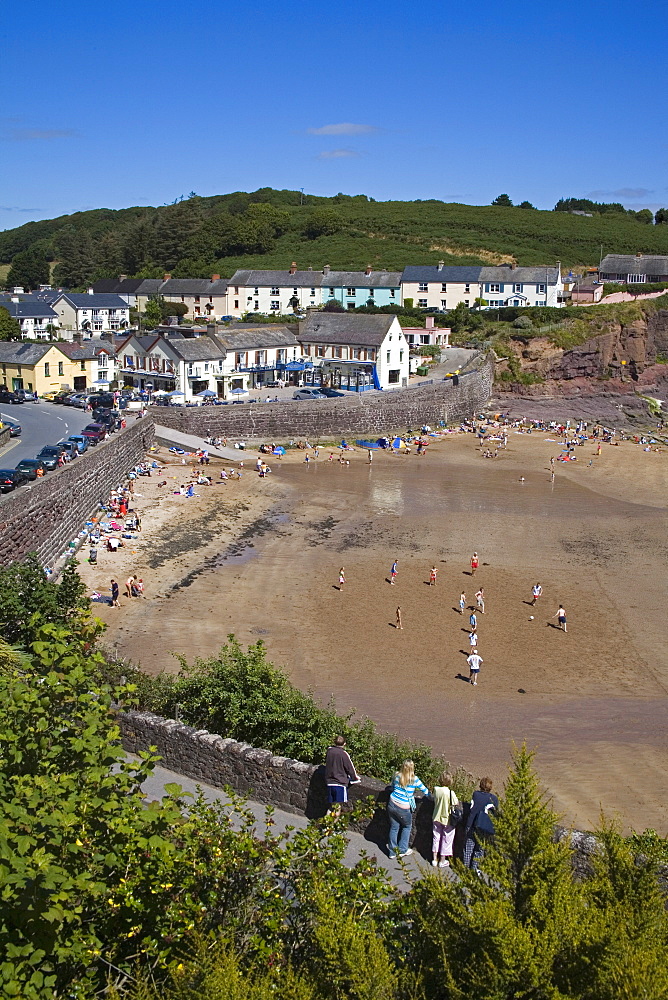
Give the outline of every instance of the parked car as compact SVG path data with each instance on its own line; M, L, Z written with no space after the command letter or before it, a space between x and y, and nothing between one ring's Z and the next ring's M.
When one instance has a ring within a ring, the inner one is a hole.
M37 460L41 461L46 471L52 471L58 468L58 461L62 450L54 446L44 446L38 453L36 457Z
M97 407L101 407L109 409L113 408L115 403L114 394L106 392L98 392L89 396L89 403L94 410Z
M63 404L66 398L72 394L70 390L60 390L53 395L52 400L53 404Z
M62 451L68 453L71 460L79 456L79 451L76 442L69 440L65 440L58 442L56 446Z
M32 480L36 480L38 470L41 469L43 474L46 470L40 459L23 459L16 465L16 470L24 474L27 479Z
M122 418L120 412L115 410L102 408L98 408L93 411L93 418L95 422L103 424L107 427L108 433L112 433L121 428Z
M5 418L0 417L0 420L3 426L9 427L10 431L10 437L15 437L20 436L22 432L22 428L20 424L12 420Z
M16 390L16 395L24 402L30 402L37 403L39 402L39 398L36 393L22 389L18 389L20 390Z
M107 434L106 426L98 423L91 423L82 430L82 436L88 438L90 443L95 445L106 438Z
M83 454L88 449L89 445L89 439L81 435L71 435L67 440L71 442L76 445L79 454Z
M21 472L15 469L0 469L0 493L7 493L12 491L25 482L27 477Z
M320 390L305 387L296 390L293 394L293 399L297 400L314 399L325 399L326 397Z
M321 394L328 398L343 397L344 393L330 387L318 387Z
M17 393L6 388L0 389L0 403L20 404L25 401L17 395Z
M71 406L77 408L85 409L88 403L88 393L74 393L65 398L64 403L67 406Z

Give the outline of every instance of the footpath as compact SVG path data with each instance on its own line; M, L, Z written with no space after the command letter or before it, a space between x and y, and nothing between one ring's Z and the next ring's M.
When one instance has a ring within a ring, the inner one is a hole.
M155 423L155 436L157 442L168 447L173 446L180 448L186 452L194 452L205 447L210 456L228 461L244 461L244 449L238 449L227 447L215 447L206 443L204 439L193 435L183 433ZM251 449L253 455L257 449Z
M394 885L403 890L410 888L411 881L419 877L427 867L432 871L430 863L416 853L404 859L403 866L395 860L388 857L377 845L365 839L363 835L352 831L347 831L348 845L344 858L344 863L351 867L358 861L363 853L372 858L388 872ZM159 800L167 794L165 786L171 783L180 785L184 793L196 794L199 787L206 800L212 802L216 800L228 806L231 800L221 790L200 782L196 782L184 776L160 766L156 766L151 777L147 779L142 787L148 801ZM273 816L275 832L282 832L289 828L302 829L308 825L308 820L303 816L274 808ZM258 836L262 837L264 828L265 805L248 800L246 804L256 818ZM454 877L448 869L440 871L445 877Z

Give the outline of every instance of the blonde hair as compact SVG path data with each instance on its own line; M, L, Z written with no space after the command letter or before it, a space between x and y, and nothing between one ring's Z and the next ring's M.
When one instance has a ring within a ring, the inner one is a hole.
M410 784L415 776L415 768L413 760L405 760L400 768L397 772L398 779L403 788Z
M440 776L439 781L440 786L445 787L451 787L453 780L452 774L448 771L443 771Z

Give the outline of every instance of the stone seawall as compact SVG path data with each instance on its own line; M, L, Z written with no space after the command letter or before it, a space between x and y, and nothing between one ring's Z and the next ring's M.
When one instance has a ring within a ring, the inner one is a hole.
M258 748L146 712L118 712L116 720L121 732L122 744L125 750L136 755L155 746L164 767L184 776L217 788L228 786L245 797L312 819L324 816L327 809L327 797L323 766L317 766L275 755L271 751ZM389 828L386 809L389 787L383 782L363 776L360 784L350 786L349 797L351 804L372 797L377 805L371 819L351 824L351 828L363 834L365 839L385 849ZM592 834L556 827L555 839L569 838L574 851L573 868L581 876L590 872L592 855L598 844ZM414 819L411 846L425 858L431 859L431 847L433 806L430 797L418 801ZM460 825L455 842L455 854L460 857L463 846L463 830Z
M94 447L69 464L0 499L0 565L6 565L24 558L30 552L36 550L45 565L51 565L77 535L85 523L113 488L123 482L129 469L144 458L154 438L154 426L150 418L143 418Z
M459 385L453 385L451 380L380 393L362 393L357 396L314 401L288 401L280 403L247 403L222 407L161 407L156 420L165 427L202 437L209 432L215 435L259 441L292 438L308 438L314 440L330 437L365 435L376 437L409 429L418 430L424 423L437 427L439 422L450 423L469 417L484 406L491 395L494 373L494 358L482 358L476 367L459 377Z

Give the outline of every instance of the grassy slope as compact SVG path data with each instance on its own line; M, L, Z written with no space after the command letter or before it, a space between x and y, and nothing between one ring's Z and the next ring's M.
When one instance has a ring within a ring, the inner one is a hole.
M359 199L337 203L332 199L312 199L312 204L281 204L291 215L291 227L269 254L228 257L218 263L218 270L227 277L238 267L286 267L293 258L302 266L362 269L366 264L399 270L409 263L434 263L443 258L447 264L492 263L514 260L521 265L553 264L559 259L565 268L598 265L601 244L604 252L648 252L668 254L668 226L644 225L627 216L611 214L586 218L561 213L434 202L369 202ZM43 221L0 233L0 261L7 263L16 252L38 239L51 239L58 230L68 224L87 229L96 237L111 229L121 228L144 214L163 211L135 207L116 212L104 209ZM333 207L346 225L345 231L312 241L305 238L300 231L313 207ZM225 209L236 195L201 199L204 217ZM270 200L280 202L283 191Z

